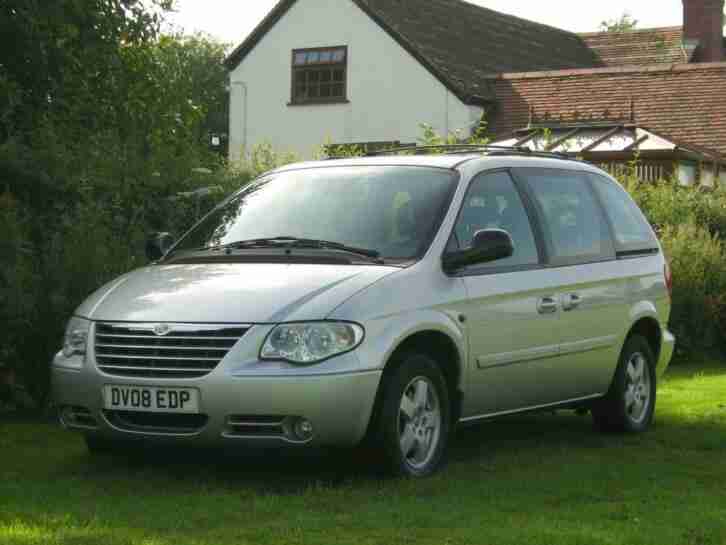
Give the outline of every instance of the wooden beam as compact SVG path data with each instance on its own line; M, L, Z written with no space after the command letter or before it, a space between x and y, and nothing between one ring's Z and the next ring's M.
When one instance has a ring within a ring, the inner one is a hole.
M619 126L612 129L607 132L601 137L597 139L587 146L581 150L581 153L589 152L597 147L601 144L605 142L618 133L623 130L623 126Z
M538 131L532 131L524 137L517 141L514 145L514 147L519 147L535 138L538 133Z
M644 135L628 146L622 150L628 152L639 149L640 145L649 139L651 137L648 135Z
M578 127L569 132L560 138L551 143L546 146L545 151L551 151L555 149L574 136L582 130L582 128Z

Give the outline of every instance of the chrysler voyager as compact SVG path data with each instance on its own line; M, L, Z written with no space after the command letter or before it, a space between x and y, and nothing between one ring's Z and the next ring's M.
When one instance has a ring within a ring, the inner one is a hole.
M114 280L94 293L77 310L67 326L63 347L52 363L53 392L63 426L84 433L90 452L107 451L141 438L183 444L241 444L247 446L354 446L364 441L376 447L394 473L411 476L427 476L442 464L455 426L522 412L560 408L589 410L599 430L642 432L652 423L657 385L671 358L675 339L668 330L671 276L659 242L640 210L620 185L604 171L582 162L524 151L483 149L431 155L385 155L290 165L265 174L224 201L175 242L166 233L152 238L147 248L153 263Z

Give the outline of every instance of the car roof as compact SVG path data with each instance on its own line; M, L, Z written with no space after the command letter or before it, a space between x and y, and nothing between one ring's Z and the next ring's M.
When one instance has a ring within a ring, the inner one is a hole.
M596 166L573 159L562 157L533 155L529 156L518 153L497 153L489 155L476 152L461 153L412 155L377 155L365 157L330 159L325 160L294 163L283 166L272 172L276 173L305 169L339 167L403 166L456 169L465 165L470 166L474 164L479 168L505 168L528 167L559 169L600 171Z
M369 157L365 157L330 159L319 161L312 161L288 164L275 170L274 172L283 172L291 170L326 167L382 166L409 166L452 169L466 160L477 157L481 157L481 154L473 154L459 155L454 154L448 155L441 154L419 155L380 155Z

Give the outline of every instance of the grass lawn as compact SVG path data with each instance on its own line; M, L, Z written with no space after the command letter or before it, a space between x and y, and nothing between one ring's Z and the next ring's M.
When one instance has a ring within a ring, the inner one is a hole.
M557 415L513 417L459 432L447 470L426 481L385 480L354 457L322 453L295 455L162 451L137 459L88 457L81 438L50 425L16 419L0 421L0 545L61 544L139 544L150 545L275 543L380 544L604 544L726 544L726 363L674 367L660 388L655 429L643 436L603 436L592 431L590 418L564 412Z

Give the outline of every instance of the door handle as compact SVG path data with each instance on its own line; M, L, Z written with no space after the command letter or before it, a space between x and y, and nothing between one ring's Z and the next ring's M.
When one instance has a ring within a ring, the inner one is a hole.
M570 294L563 296L562 305L564 311L570 311L574 310L578 308L582 302L582 298L577 294Z
M557 312L558 305L557 301L555 297L544 297L539 300L537 305L537 309L540 314L551 314Z

